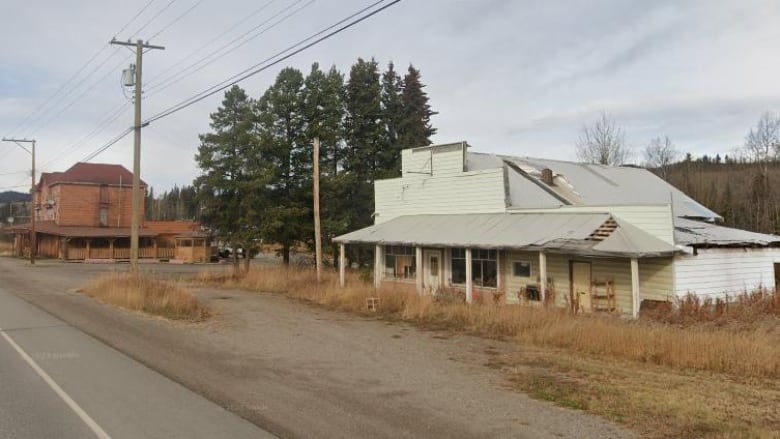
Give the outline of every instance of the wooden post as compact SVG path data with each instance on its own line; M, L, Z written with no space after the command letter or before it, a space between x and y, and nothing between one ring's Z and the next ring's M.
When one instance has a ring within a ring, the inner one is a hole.
M374 285L377 289L381 286L382 274L382 245L375 245L375 260L374 281Z
M86 248L85 259L89 259L90 257L90 251L91 239L86 239Z
M346 262L345 245L343 242L339 244L339 277L340 287L345 287L345 274Z
M473 299L473 290L472 267L472 253L471 248L465 248L465 254L466 262L465 260L466 268L466 303L472 303Z
M423 294L423 254L422 247L415 247L415 267L416 285L416 289L418 294Z
M638 259L634 257L635 258L631 258L631 276L632 298L632 317L636 319L639 315L639 313L641 302L640 292L639 277Z
M539 290L541 303L545 304L546 300L548 279L547 274L547 260L545 252L539 252L539 264L540 286Z
M320 211L319 188L319 154L320 142L319 138L315 138L313 144L313 196L315 247L315 253L316 275L318 284L321 280L322 262L321 234L320 225Z

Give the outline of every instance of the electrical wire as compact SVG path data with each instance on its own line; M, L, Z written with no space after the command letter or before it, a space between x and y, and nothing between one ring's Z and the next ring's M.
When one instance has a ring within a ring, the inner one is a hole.
M150 24L174 3L178 0L171 0L162 8L143 25L136 31L131 35L136 36L137 36Z
M340 27L341 24L381 3L384 0L380 0L371 5L308 37L259 63L254 65L235 75L175 105L168 108L145 120L143 124L149 124L182 110L200 101L284 61L301 52L344 31L400 2L402 0L395 0L356 19ZM281 57L269 63L269 61L280 56ZM306 44L296 49L295 47ZM314 41L305 43L313 39Z
M131 126L121 133L105 144L98 148L94 151L82 159L81 162L87 162L91 160L100 154L105 151L128 135L129 133L133 132L133 128Z
M235 42L240 40L291 9L302 2L304 0L297 0L269 18L238 37L234 39L191 64L181 69L166 79L147 88L147 92L151 92L155 90L162 90L183 79L194 74L223 57L229 54L256 38L264 34L312 4L316 0L310 0L301 7L286 15L271 25L246 39L239 44L223 52L221 52Z
M145 81L148 84L154 84L155 81L180 65L187 60L192 58L196 54L201 52L215 43L224 36L234 30L239 26L261 12L277 0L270 0L238 21L232 24L219 34L210 38L208 43L192 51L182 58L173 63L167 68L156 75Z
M138 12L118 31L114 34L114 38L121 33L147 9L150 5L156 1L157 0L151 0Z
M148 40L152 40L179 21L193 10L198 6L203 3L204 0L199 0L181 14L174 19L147 39Z

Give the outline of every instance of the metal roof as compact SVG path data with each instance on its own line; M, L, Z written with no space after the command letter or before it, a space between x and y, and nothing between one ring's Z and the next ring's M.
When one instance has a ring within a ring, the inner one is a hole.
M675 241L679 244L690 246L746 246L744 245L763 246L780 245L780 236L776 235L758 233L716 225L711 223L680 218L674 218L675 232L674 230Z
M489 213L483 214L419 215L403 216L337 237L334 241L346 243L360 243L436 247L459 247L516 249L596 256L646 257L670 255L678 251L675 247L660 240L635 227L618 223L618 228L608 237L602 241L590 239L591 235L611 217L609 213Z
M705 207L646 169L626 166L610 166L554 160L468 152L467 158L467 169L474 170L496 168L509 164L509 172L518 174L541 183L541 171L546 168L552 170L554 177L554 185L544 187L575 205L634 205L667 204L671 202L675 216L714 219L721 218L718 214ZM510 177L510 199L515 207L541 207L536 200L534 206L524 206L526 196L514 197L513 193L526 192L512 182ZM550 196L548 202L553 202Z

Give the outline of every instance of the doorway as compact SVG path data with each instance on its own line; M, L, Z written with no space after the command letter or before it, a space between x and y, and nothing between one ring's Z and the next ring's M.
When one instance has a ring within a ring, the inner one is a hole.
M442 254L441 250L424 250L425 270L425 284L426 288L431 294L435 294L439 289L441 285L442 259Z
M576 311L580 311L588 313L592 311L591 288L591 278L592 268L590 262L570 261L571 285L571 296L572 305Z
M774 271L775 285L775 289L776 291L780 291L780 263L774 263Z

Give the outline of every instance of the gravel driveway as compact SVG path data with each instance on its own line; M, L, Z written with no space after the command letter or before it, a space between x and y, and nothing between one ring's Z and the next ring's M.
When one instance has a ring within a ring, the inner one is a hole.
M31 302L263 428L281 437L397 438L402 437L459 438L490 438L631 437L631 434L597 417L536 401L509 389L502 372L488 366L493 355L512 351L517 345L438 331L425 331L404 324L357 317L328 311L277 295L215 289L199 289L195 293L218 310L217 316L205 324L173 323L103 305L72 291L93 276L127 266L71 264L45 261L33 268L23 261L0 257L0 281ZM157 265L143 269L164 276L189 276L208 266Z

